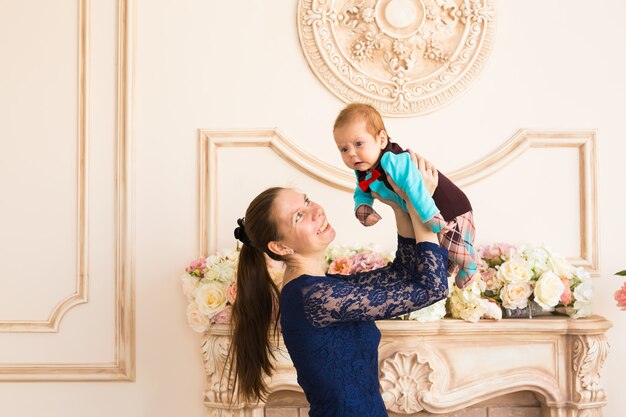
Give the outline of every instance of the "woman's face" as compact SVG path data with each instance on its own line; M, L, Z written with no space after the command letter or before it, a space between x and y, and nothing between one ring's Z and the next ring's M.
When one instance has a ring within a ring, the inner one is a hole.
M292 249L299 254L316 253L325 250L335 236L335 231L328 222L324 211L322 207L308 199L306 195L291 189L282 189L274 201L273 211L277 217L279 234L282 238L280 243Z

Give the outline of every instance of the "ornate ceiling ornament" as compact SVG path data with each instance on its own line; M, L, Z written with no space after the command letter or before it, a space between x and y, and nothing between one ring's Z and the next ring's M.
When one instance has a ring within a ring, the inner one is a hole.
M373 105L386 116L408 116L428 113L445 105L467 88L469 84L482 70L492 46L495 26L494 0L300 0L298 8L298 28L300 40L305 56L317 77L335 94L346 102L365 102Z

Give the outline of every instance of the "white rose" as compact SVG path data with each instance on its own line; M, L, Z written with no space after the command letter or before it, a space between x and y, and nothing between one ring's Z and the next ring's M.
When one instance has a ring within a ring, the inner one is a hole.
M579 267L575 269L573 274L582 282L586 282L590 280L590 273L586 271L585 271L583 267Z
M535 272L538 275L542 275L541 274L549 269L548 260L551 255L550 251L546 248L542 246L534 246L528 245L521 248L522 255L525 257L530 266Z
M188 297L189 300L193 299L193 293L199 285L199 279L186 273L181 276L182 290L184 295Z
M507 284L526 282L529 282L533 275L533 273L528 263L519 257L515 257L510 260L503 263L499 268L497 273L500 280Z
M593 289L591 280L587 277L578 285L577 285L573 292L574 300L573 306L567 308L567 312L571 317L575 319L588 316L592 314L591 307L592 307Z
M226 304L226 296L223 284L216 282L210 282L203 284L196 289L194 296L200 312L211 318Z
M233 262L229 261L221 262L214 266L214 268L217 273L216 280L227 283L228 282L232 282L235 274L235 266Z
M579 318L586 317L592 314L591 308L593 303L587 302L575 301L572 309L569 309L568 313L569 313L571 317L575 319Z
M558 304L565 289L562 279L551 271L544 272L536 282L534 290L534 300L541 306L544 311L552 311L557 304Z
M203 281L205 282L212 281L216 281L219 279L220 273L219 268L215 265L210 265L206 271L204 275Z
M349 245L342 245L340 246L336 246L329 249L327 256L327 260L329 263L334 259L338 257L348 257L352 256L356 254L356 250L352 249Z
M187 307L187 319L188 323L193 330L199 333L205 332L208 328L210 324L210 321L206 315L202 314L195 303L191 302Z
M484 318L488 319L501 320L502 318L502 311L500 307L494 302L491 302L487 300L482 300L486 302L485 307L486 312L485 310Z
M446 300L444 299L425 308L412 312L408 315L410 320L415 320L421 322L425 322L436 321L442 319L446 314Z
M510 309L525 308L528 302L528 298L533 291L529 282L520 282L518 283L513 283L505 284L501 291L500 296L502 301L503 307Z
M587 280L580 283L574 290L574 299L578 302L582 302L584 303L591 302L594 294L591 280Z
M562 257L557 255L553 255L553 256L549 258L548 263L554 273L561 277L565 277L569 279L571 278L575 270L575 269L566 259Z

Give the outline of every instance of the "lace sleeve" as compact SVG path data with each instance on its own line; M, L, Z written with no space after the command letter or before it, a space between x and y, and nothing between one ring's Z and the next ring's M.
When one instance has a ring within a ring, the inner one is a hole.
M412 270L392 264L377 271L387 276L386 281L380 280L365 283L339 279L331 277L319 279L304 287L304 311L307 318L315 327L325 327L334 323L357 321L369 321L395 317L430 305L448 296L445 249L441 249L438 245L428 242L421 242L416 247L416 267Z

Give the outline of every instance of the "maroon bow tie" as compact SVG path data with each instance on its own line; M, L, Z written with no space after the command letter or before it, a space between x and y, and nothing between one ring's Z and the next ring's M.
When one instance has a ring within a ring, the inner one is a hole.
M369 188L369 185L376 180L381 176L381 174L378 170L374 169L373 169L371 173L371 177L369 179L365 179L359 182L359 187L365 192L367 192Z

